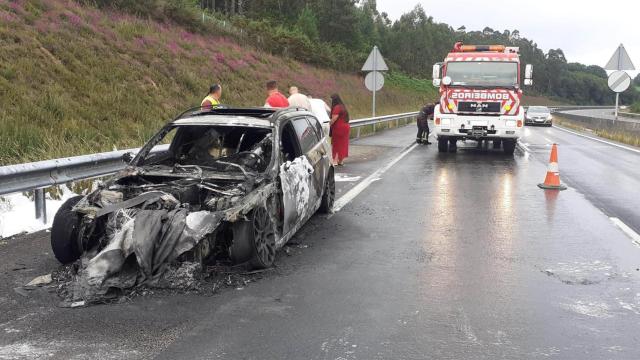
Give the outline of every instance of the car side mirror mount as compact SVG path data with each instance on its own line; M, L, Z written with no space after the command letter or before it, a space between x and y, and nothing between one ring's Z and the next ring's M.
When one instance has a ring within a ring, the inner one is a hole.
M133 159L135 158L135 154L132 152L127 152L122 155L122 161L127 164L130 164Z

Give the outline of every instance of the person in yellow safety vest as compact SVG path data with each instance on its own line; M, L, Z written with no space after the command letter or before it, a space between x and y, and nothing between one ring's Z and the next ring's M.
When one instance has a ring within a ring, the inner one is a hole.
M215 84L210 87L208 95L202 100L201 105L202 109L208 110L220 106L220 100L222 92L222 88L220 84Z

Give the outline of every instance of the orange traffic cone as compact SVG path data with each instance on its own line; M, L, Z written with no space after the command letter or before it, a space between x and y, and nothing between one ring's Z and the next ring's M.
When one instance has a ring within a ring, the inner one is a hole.
M541 189L558 190L565 190L568 188L561 184L560 181L558 162L557 144L553 144L549 162L548 169L544 183L538 185Z

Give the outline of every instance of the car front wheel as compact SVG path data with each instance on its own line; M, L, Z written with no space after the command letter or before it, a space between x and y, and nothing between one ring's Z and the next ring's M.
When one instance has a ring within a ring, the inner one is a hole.
M78 249L78 243L77 239L80 222L80 218L76 212L71 209L82 199L81 195L67 199L62 205L57 212L54 218L51 230L51 235L50 240L53 253L57 260L63 264L68 264L78 259L81 254L81 249Z
M267 210L264 206L259 206L252 211L248 216L248 221L241 221L234 224L233 229L233 243L230 249L230 256L233 261L237 263L249 262L252 268L256 268L261 269L271 267L275 260L276 248L274 227L272 219Z

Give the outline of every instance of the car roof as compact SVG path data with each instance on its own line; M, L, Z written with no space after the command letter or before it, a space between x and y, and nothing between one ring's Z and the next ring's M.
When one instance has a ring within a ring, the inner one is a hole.
M171 122L176 125L207 125L230 126L247 126L271 128L276 121L283 117L287 118L298 115L309 115L313 116L313 114L302 108L288 108L284 109L264 108L230 108L223 106L218 108L206 109L199 107L185 111Z
M207 125L230 126L237 126L260 127L271 128L273 123L273 122L268 119L264 119L246 116L226 115L203 115L195 117L189 117L177 120L172 123L175 125L181 126L190 125Z

